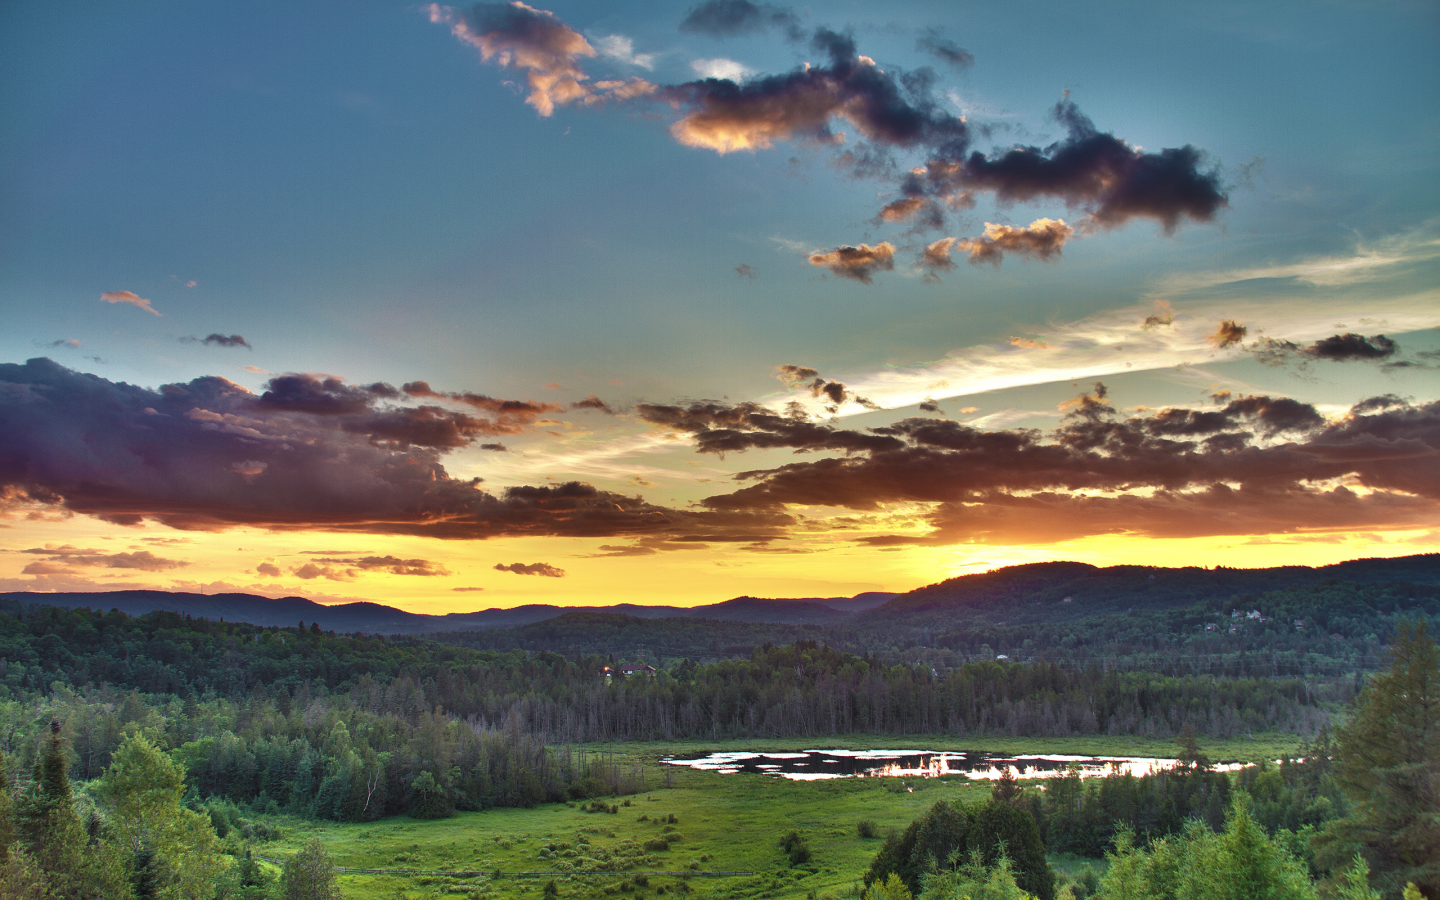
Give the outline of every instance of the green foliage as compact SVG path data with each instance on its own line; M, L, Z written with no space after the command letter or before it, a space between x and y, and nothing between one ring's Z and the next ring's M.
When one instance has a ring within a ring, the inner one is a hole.
M185 792L185 771L144 736L132 736L123 743L94 790L97 798L107 813L107 826L119 844L131 852L139 882L154 886L154 896L201 897L214 896L214 887L231 868L231 859L222 852L209 816L185 808L180 804Z
M926 876L952 871L958 866L970 864L973 855L982 867L994 867L1003 859L1009 860L1006 869L1023 888L1045 900L1054 900L1054 874L1049 867L1037 825L1028 810L993 801L970 808L940 800L923 816L911 823L904 833L889 835L864 876L866 886L885 881L892 874L897 875L910 891L918 895L923 890Z
M279 881L282 900L340 900L342 894L329 855L320 839L313 839L285 863Z
M870 839L878 837L879 833L879 825L874 819L861 819L857 824L857 836L864 839Z
M925 876L924 889L916 900L1035 900L1035 896L1018 886L1009 857L1002 856L988 867L978 850L973 851L966 862L950 870Z
M93 821L91 830L85 829L78 814L67 771L69 764L61 723L52 720L30 784L15 804L16 843L11 849L1 879L21 895L50 897L67 900L100 896L125 898L131 895L126 868L114 842Z
M1355 854L1353 865L1338 878L1336 894L1337 900L1383 900L1381 893L1371 889L1369 882L1370 868L1362 855Z
M912 893L898 874L892 872L884 880L877 880L866 888L862 896L862 900L912 900Z
M4 863L10 848L16 839L16 834L13 799L5 754L0 753L0 864Z
M1182 833L1157 840L1147 850L1137 849L1128 829L1117 836L1114 853L1107 855L1109 866L1096 895L1097 900L1315 900L1316 895L1302 862L1289 853L1282 844L1268 837L1249 815L1248 800L1238 794L1231 804L1224 831L1218 834L1194 821Z
M1055 900L1055 880L1046 858L1046 849L1034 818L1029 811L1009 804L992 801L976 809L968 837L969 850L972 856L978 851L980 860L987 866L994 867L1007 860L1005 870L1008 874L1013 863L1015 881L1027 892L1045 900Z
M1386 898L1398 898L1409 881L1429 896L1440 896L1440 763L1440 651L1423 623L1405 622L1392 644L1389 668L1373 677L1362 691L1350 720L1337 731L1339 758L1333 774L1353 804L1348 816L1331 822L1312 840L1319 863L1337 873L1359 853L1371 867L1371 881Z
M811 861L813 855L810 846L797 832L792 830L780 839L779 845L787 857L792 867L799 866Z

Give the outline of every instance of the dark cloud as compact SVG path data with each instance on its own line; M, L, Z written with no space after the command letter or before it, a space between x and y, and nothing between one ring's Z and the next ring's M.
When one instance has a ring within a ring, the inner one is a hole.
M267 389L257 401L257 405L271 410L304 413L312 415L351 415L368 411L377 397L394 397L394 388L387 385L353 386L336 377L305 374L288 374L270 378Z
M593 393L580 401L572 402L570 405L571 410L588 409L600 411L611 415L615 415L615 410Z
M720 38L761 32L771 27L782 28L791 39L800 39L799 17L792 10L766 3L758 4L745 0L709 0L690 10L679 26L680 31Z
M498 452L508 452L508 448L504 444L498 443L483 443L478 445L480 449Z
M456 592L473 592L484 591L485 587L472 587L469 586L465 587L454 587L450 589Z
M944 36L939 29L932 27L927 29L916 42L916 49L927 52L944 63L956 69L965 69L974 65L975 59L972 54Z
M930 398L928 398L920 403L918 407L919 411L923 412L927 412L944 415L945 411L941 408L937 402Z
M1103 383L1096 381L1092 392L1083 392L1076 397L1061 404L1059 409L1066 412L1066 417L1086 420L1094 422L1106 416L1113 416L1116 412L1108 400L1108 389Z
M1384 361L1393 357L1399 351L1396 342L1382 334L1369 337L1353 333L1344 333L1321 339L1308 346L1302 346L1286 340L1266 339L1253 350L1258 360L1269 365L1282 365L1314 361L1341 362L1359 361L1364 362Z
M660 552L656 547L647 545L613 545L605 544L598 547L601 552L586 555L590 558L630 557L655 555Z
M914 418L862 431L815 425L799 428L781 416L764 417L732 406L704 409L704 422L742 418L748 428L725 449L847 450L849 454L738 474L750 486L702 501L708 509L778 511L797 504L874 510L885 504L931 503L929 535L873 538L872 543L947 543L970 540L1049 541L1103 533L1139 533L1163 536L1292 532L1321 527L1385 527L1409 523L1434 527L1440 491L1440 402L1416 406L1391 395L1362 402L1339 420L1327 420L1312 406L1285 397L1241 397L1213 410L1168 409L1120 420L1101 385L1070 404L1071 414L1052 433L1031 429L985 431L948 420ZM692 421L698 449L705 450L710 437L702 424Z
M809 367L787 364L783 364L776 367L776 377L790 387L796 387L806 383L818 375L818 370Z
M850 396L843 383L832 380L828 381L822 378L817 378L808 386L813 397L825 396L833 404L837 406L845 402Z
M967 252L972 265L987 263L998 266L1008 252L1048 260L1059 255L1064 245L1074 233L1074 229L1061 220L1041 218L1022 228L987 223L983 234L977 238L961 240L955 245Z
M500 571L505 571L520 575L529 575L558 578L565 576L565 571L545 563L524 564L519 562L510 564L496 564L493 568Z
M1220 321L1216 331L1207 337L1208 341L1215 345L1217 349L1224 349L1241 343L1248 333L1247 327L1233 320L1226 319Z
M402 559L392 556L369 556L354 558L339 558L321 557L316 559L315 563L339 565L353 571L375 571L399 575L428 576L442 576L451 574L449 570L442 564L423 559Z
M1217 168L1208 168L1204 152L1190 145L1147 153L1096 127L1066 95L1051 111L1068 136L1045 147L1016 146L987 155L974 149L973 129L936 96L937 74L928 66L912 70L880 65L859 52L853 35L821 26L810 33L810 47L825 59L784 73L737 80L714 77L662 87L638 80L588 82L580 62L596 54L585 38L548 12L516 4L477 4L469 13L433 4L427 7L432 21L446 23L458 38L478 48L484 60L527 71L531 103L543 116L568 103L593 104L652 95L679 112L670 133L682 145L726 153L767 149L786 141L838 149L834 164L857 177L874 177L896 182L902 196L880 210L878 222L909 222L915 229L944 228L942 205L955 209L973 207L976 193L992 192L1002 204L1050 197L1087 212L1086 225L1115 228L1137 217L1156 219L1168 235L1185 219L1207 223L1228 203ZM719 37L779 26L795 41L804 37L793 11L749 0L710 0L690 10L680 29ZM916 47L959 69L973 64L973 56L933 28L919 37ZM832 268L838 274L867 283L874 270L889 268L888 258L880 265ZM925 164L902 169L897 154L919 153ZM810 258L843 262L842 249ZM747 278L754 272L741 265L736 273Z
M735 266L734 270L737 276L741 278L754 279L756 274L755 268L747 264L742 263Z
M644 421L694 435L698 452L720 454L755 449L791 448L797 452L828 451L852 453L900 446L900 442L892 437L839 430L812 422L799 409L783 416L754 403L728 404L702 400L688 406L641 404L636 407L637 415Z
M1201 171L1205 154L1192 146L1161 149L1157 154L1138 150L1111 134L1099 131L1068 97L1057 104L1052 113L1068 132L1067 138L1046 147L1018 146L989 157L977 151L964 158L954 154L940 155L906 178L901 190L908 196L947 196L959 190L992 191L1003 204L1052 197L1087 211L1092 222L1105 227L1117 227L1138 216L1157 220L1166 233L1172 233L1184 218L1208 223L1228 202L1217 170Z
M1172 325L1174 321L1174 313L1168 301L1156 301L1156 312L1146 317L1142 324L1142 328L1148 330L1160 327L1166 327Z
M55 347L79 348L82 345L80 341L76 339L57 339L44 346Z
M882 242L873 247L863 243L857 246L843 246L831 251L813 253L807 258L811 265L824 268L838 276L867 284L873 283L872 275L878 271L892 271L894 267L893 259L895 248L888 242Z
M464 404L491 414L491 434L512 434L519 433L532 424L542 415L562 411L562 406L556 403L527 400L514 400L500 399L472 392L440 392L433 390L426 381L416 381L403 384L400 391L407 396L440 399ZM379 388L389 388L389 385L373 385L365 389L372 392Z
M279 567L269 562L258 564L255 571L259 575L267 577L279 577L283 574Z
M891 223L906 223L913 222L917 227L937 229L944 227L945 219L939 204L932 200L918 197L909 197L894 201L882 208L876 218L876 224Z
M223 378L209 376L153 390L76 372L44 358L0 368L0 506L52 509L96 516L115 524L136 525L148 519L183 530L219 530L243 525L268 529L416 535L457 539L517 536L625 537L690 535L741 536L754 540L777 535L791 520L785 515L676 510L576 482L487 492L477 479L452 478L441 463L445 448L387 435L364 431L384 411L373 398L384 392L322 376L279 376L260 397Z
M242 346L253 351L253 346L241 335L224 335L217 333L212 333L203 339L191 336L185 336L178 339L181 343L197 343L225 347L235 347Z
M807 66L784 74L752 79L742 84L714 78L663 88L660 96L686 112L671 128L672 135L683 145L711 149L721 153L772 148L776 142L798 140L833 146L843 139L830 125L837 118L850 123L862 139L845 159L852 168L867 172L887 171L888 148L947 148L956 154L969 145L969 132L963 120L945 111L933 96L934 75L927 70L911 73L881 69L869 59L858 55L853 38L821 27L815 33L811 44L831 59L828 66Z
M32 548L17 552L44 558L27 565L22 574L68 574L73 572L73 567L91 567L160 572L187 566L188 562L161 558L147 550L128 552L107 553L101 550L78 548L68 544L57 547Z
M415 446L442 449L452 449L469 445L482 435L505 434L515 433L518 427L505 425L432 406L420 406L389 409L347 419L342 423L345 430L370 437L372 441L389 443L399 448Z

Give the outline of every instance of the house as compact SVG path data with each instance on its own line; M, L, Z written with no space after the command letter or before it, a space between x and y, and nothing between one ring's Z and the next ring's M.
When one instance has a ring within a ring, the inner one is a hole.
M1248 619L1259 620L1263 621L1262 614L1257 610L1252 610L1244 616Z
M1066 596L1068 597L1063 598L1062 603L1070 603L1074 602L1072 597Z
M1293 623L1297 631L1302 631L1304 628L1304 623L1303 619L1294 619Z
M622 675L626 677L634 675L643 675L654 676L658 673L654 667L643 664L630 664L628 665L621 665L619 669Z

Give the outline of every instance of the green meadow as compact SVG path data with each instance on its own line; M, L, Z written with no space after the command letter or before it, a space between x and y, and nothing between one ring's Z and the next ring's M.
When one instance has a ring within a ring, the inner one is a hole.
M903 828L939 800L978 802L989 796L991 783L961 779L873 778L791 781L768 775L708 772L660 765L661 757L722 751L828 749L921 749L1173 757L1174 742L1125 737L960 739L952 736L872 737L586 745L613 754L623 767L641 766L650 790L631 796L545 805L530 809L499 808L428 821L400 817L354 825L283 819L284 839L258 846L256 853L284 859L314 836L323 840L338 867L489 872L459 878L442 875L342 875L341 882L346 897L415 900L425 897L541 897L549 878L492 877L496 869L508 873L607 869L599 875L566 874L555 879L561 897L846 898L857 896L859 880L889 829ZM1256 739L1206 743L1210 758L1253 761L1295 752L1294 736L1257 734ZM811 847L811 861L792 867L778 842L793 829ZM856 825L863 819L877 823L876 838L859 837ZM748 872L753 874L713 878L703 873ZM1067 871L1079 863L1058 860Z

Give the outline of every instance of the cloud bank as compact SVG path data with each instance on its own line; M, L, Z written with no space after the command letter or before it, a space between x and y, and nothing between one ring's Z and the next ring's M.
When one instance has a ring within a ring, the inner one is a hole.
M404 393L386 384L352 385L330 376L277 375L259 397L224 378L209 376L153 390L76 372L42 357L21 365L0 363L0 432L8 436L0 450L0 514L54 511L88 514L122 526L152 520L178 529L211 531L243 525L283 531L311 530L476 539L503 536L686 536L698 540L756 540L781 532L788 516L671 509L576 482L485 491L479 478L453 478L441 462L445 452L492 432L510 433L535 410L533 403L462 394L492 414L482 418L432 407L396 405Z

